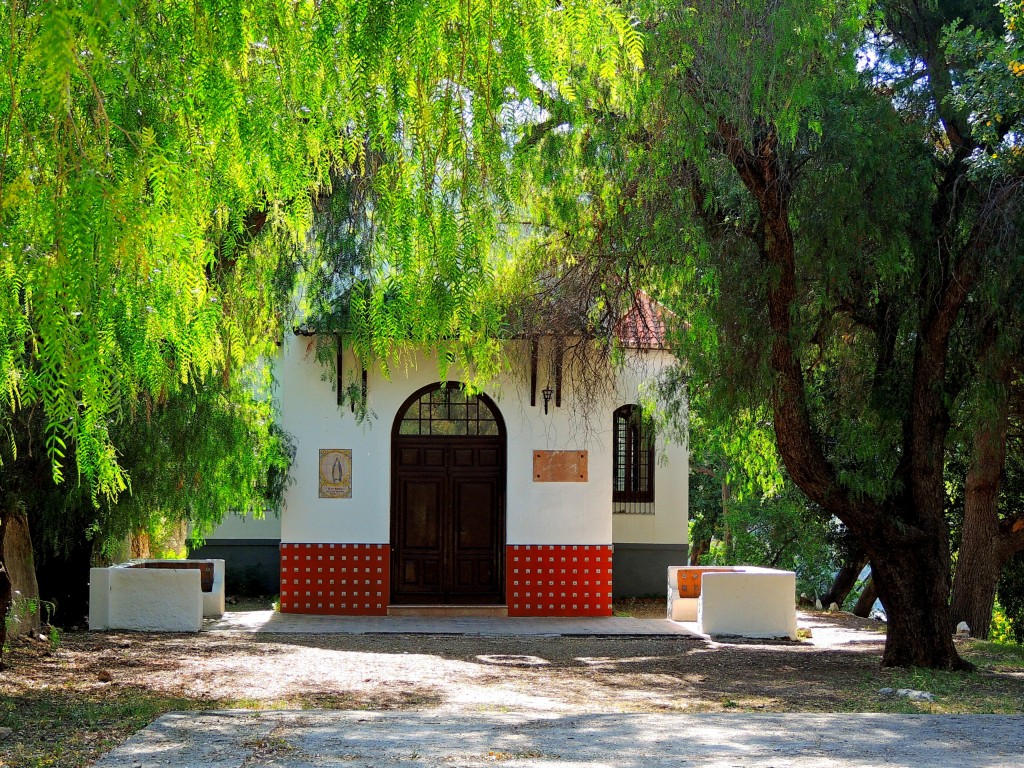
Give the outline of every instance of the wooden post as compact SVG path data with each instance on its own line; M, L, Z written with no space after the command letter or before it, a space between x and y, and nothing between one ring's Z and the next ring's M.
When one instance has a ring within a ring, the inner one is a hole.
M531 348L530 355L530 403L531 407L536 406L537 377L538 365L538 340L533 338L530 344Z
M562 374L563 358L564 348L560 339L556 344L555 375L555 406L560 408L562 396Z

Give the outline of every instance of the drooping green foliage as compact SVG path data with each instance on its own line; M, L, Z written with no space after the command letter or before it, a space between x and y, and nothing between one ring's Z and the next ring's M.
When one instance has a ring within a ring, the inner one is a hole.
M539 0L378 3L366 0L271 0L176 2L93 0L13 0L0 6L0 143L0 422L10 443L9 414L28 408L42 409L45 448L55 480L65 479L72 451L77 473L88 478L94 501L119 495L129 484L111 435L111 421L132 410L144 393L161 402L254 359L279 335L283 304L310 226L314 204L342 176L372 173L374 239L367 290L353 296L359 348L383 356L398 344L441 332L464 341L472 358L489 356L487 323L473 323L473 307L492 270L489 258L500 220L493 204L507 197L513 178L506 172L506 109L542 88L581 101L595 84L614 85L619 72L640 62L640 38L616 6L594 0L577 0L555 6Z
M5 453L0 470L3 504L13 501L31 514L36 548L45 558L59 558L88 541L87 547L97 554L113 555L130 536L188 524L196 538L205 535L228 514L277 514L282 504L293 450L288 436L275 425L264 369L257 369L244 379L244 386L226 386L216 378L157 403L144 395L133 418L121 418L110 429L110 439L118 446L120 465L131 479L131 491L112 499L101 495L96 505L88 477L80 484L53 484L47 455L33 446L32 434L42 433L41 425L28 423L24 419L43 420L43 414L21 414L15 423L23 449L17 457Z

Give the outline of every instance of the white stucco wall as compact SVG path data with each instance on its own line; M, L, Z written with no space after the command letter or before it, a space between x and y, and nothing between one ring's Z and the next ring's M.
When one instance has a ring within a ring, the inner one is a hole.
M251 515L232 514L226 515L222 521L206 538L208 543L213 543L218 540L271 539L280 539L281 533L281 522L279 517L271 512L266 514L263 518L256 518Z
M556 407L553 399L545 416L541 391L550 377L542 371L538 376L537 406L529 406L529 384L525 373L505 378L486 390L501 412L507 432L506 544L609 544L614 542L679 543L686 542L688 456L682 447L670 447L665 454L670 465L659 464L656 473L656 515L612 515L612 411L621 404L637 402L636 383L668 358L645 359L642 372L621 376L615 390L594 407L599 416L586 421L568 383L563 387L562 407ZM368 368L368 418L360 425L348 409L338 409L335 392L315 358L315 339L288 335L276 368L282 425L294 438L298 449L281 519L282 542L389 543L390 533L390 472L392 424L400 407L415 391L439 380L436 360L424 354L392 367L391 381L384 380L377 366ZM534 450L588 450L588 483L536 483L532 475ZM318 466L319 449L352 449L352 499L319 499ZM344 362L345 385L359 375L357 362L347 353ZM453 369L447 378L459 381L461 372ZM542 351L541 371L551 370ZM525 342L517 352L525 360L528 354Z
M688 504L689 454L686 446L660 438L657 442L655 476L655 515L613 514L613 542L618 543L643 544L686 544L688 540ZM672 357L667 351L633 352L634 357L639 359L636 366L625 368L619 375L619 388L622 404L636 401L634 393L662 368L672 364ZM611 412L607 414L605 442L610 446L612 441ZM611 457L608 461L610 473Z

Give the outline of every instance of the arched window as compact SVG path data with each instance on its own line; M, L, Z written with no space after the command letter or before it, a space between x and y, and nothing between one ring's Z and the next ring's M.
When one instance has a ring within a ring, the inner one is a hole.
M503 434L503 424L492 402L484 395L468 396L457 381L431 385L418 391L403 405L396 423L396 436L499 436Z
M654 500L654 450L653 429L643 421L642 409L636 405L630 404L618 408L613 415L613 511L619 513L651 513Z

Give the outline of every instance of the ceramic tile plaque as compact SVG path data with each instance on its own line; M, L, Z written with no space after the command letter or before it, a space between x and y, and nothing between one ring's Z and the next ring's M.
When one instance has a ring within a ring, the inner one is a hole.
M534 452L533 459L533 482L588 482L588 451L545 451L539 450Z
M352 449L319 449L319 498L352 498Z

